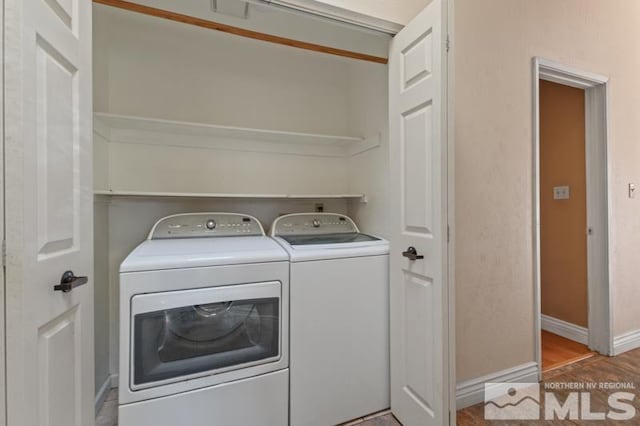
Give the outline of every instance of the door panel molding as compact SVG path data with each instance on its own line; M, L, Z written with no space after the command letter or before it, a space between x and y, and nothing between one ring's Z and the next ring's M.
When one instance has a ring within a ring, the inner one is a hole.
M425 426L455 423L455 376L453 355L453 288L448 276L453 267L448 225L452 217L449 208L453 201L450 131L453 127L450 121L449 62L450 42L447 33L451 3L445 0L434 0L394 38L390 46L389 81L389 95L390 167L392 179L393 205L390 264L391 290L391 410L403 424Z
M84 0L4 0L4 131L5 233L7 247L5 323L6 379L6 423L19 425L84 426L94 422L93 271L93 223L92 144L91 33L92 3ZM67 293L53 290L66 269L90 278L88 283Z

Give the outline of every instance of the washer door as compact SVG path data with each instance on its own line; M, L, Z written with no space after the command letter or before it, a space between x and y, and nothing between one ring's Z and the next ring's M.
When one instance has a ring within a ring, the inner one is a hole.
M277 282L260 283L141 295L134 296L132 300L132 360L131 388L134 390L270 362L280 359L281 301L281 284Z

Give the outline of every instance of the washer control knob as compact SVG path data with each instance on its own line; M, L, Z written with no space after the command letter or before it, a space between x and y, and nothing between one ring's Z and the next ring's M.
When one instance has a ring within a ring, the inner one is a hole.
M216 224L215 220L211 219L208 219L205 225L207 229L211 230L215 229L216 225Z
M321 224L319 220L318 219L314 219L312 223L314 228L316 228L320 227L320 223Z

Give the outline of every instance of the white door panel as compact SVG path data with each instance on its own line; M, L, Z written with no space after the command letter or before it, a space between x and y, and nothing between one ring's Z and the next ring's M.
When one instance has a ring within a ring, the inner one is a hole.
M92 224L93 208L91 156L91 2L86 0L5 0L5 86L6 174L7 280L7 423L14 425L85 426L94 423L93 344L93 261ZM88 283L65 293L53 290L66 270L72 270L76 275L89 277Z
M405 426L428 426L448 423L448 377L446 357L447 352L446 225L447 186L446 171L446 141L442 138L445 121L444 113L443 68L442 0L435 0L394 38L391 45L389 70L391 171L393 194L392 207L391 302L391 407L393 412ZM402 254L412 246L419 257L413 260Z

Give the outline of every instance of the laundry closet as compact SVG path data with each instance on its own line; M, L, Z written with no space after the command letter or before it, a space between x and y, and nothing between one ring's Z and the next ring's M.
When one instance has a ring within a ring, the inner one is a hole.
M3 198L4 301L0 318L4 347L0 381L8 424L91 425L111 386L132 391L118 394L118 409L163 406L151 416L121 415L121 426L145 423L172 426L183 421L162 414L193 411L192 398L177 410L162 402L222 390L237 403L213 397L232 416L244 407L242 385L264 378L261 394L280 397L278 425L287 423L287 408L297 400L285 398L295 384L284 379L287 368L306 385L294 358L309 348L304 337L317 338L316 317L331 318L323 324L324 347L306 352L307 368L328 381L318 400L353 405L373 388L347 376L365 365L377 365L360 378L378 377L384 402L321 424L335 424L390 407L401 423L434 426L445 423L455 408L454 336L450 323L453 301L448 223L452 223L452 194L449 43L452 4L447 0L420 0L398 21L395 3L361 2L359 10L343 0L91 0L5 0L3 11ZM308 283L319 291L302 304L288 288ZM206 397L192 423L207 422L213 410ZM280 392L272 392L265 379L278 377ZM360 384L362 391L334 385L340 381ZM318 308L321 297L326 306L312 314L304 306ZM313 416L319 408L311 403L306 416ZM372 280L383 284L372 293ZM164 335L145 332L147 325Z
M316 52L257 40L103 5L93 5L94 168L95 320L96 392L99 396L118 380L118 312L119 266L128 253L146 238L153 224L166 215L189 212L236 212L256 216L266 228L281 214L300 212L334 212L351 216L362 231L387 238L389 231L388 73L386 64ZM179 12L218 22L383 58L387 57L390 37L384 33L263 5L249 4L246 18L214 12L209 2L203 2L203 10L189 10L190 5L173 5Z

